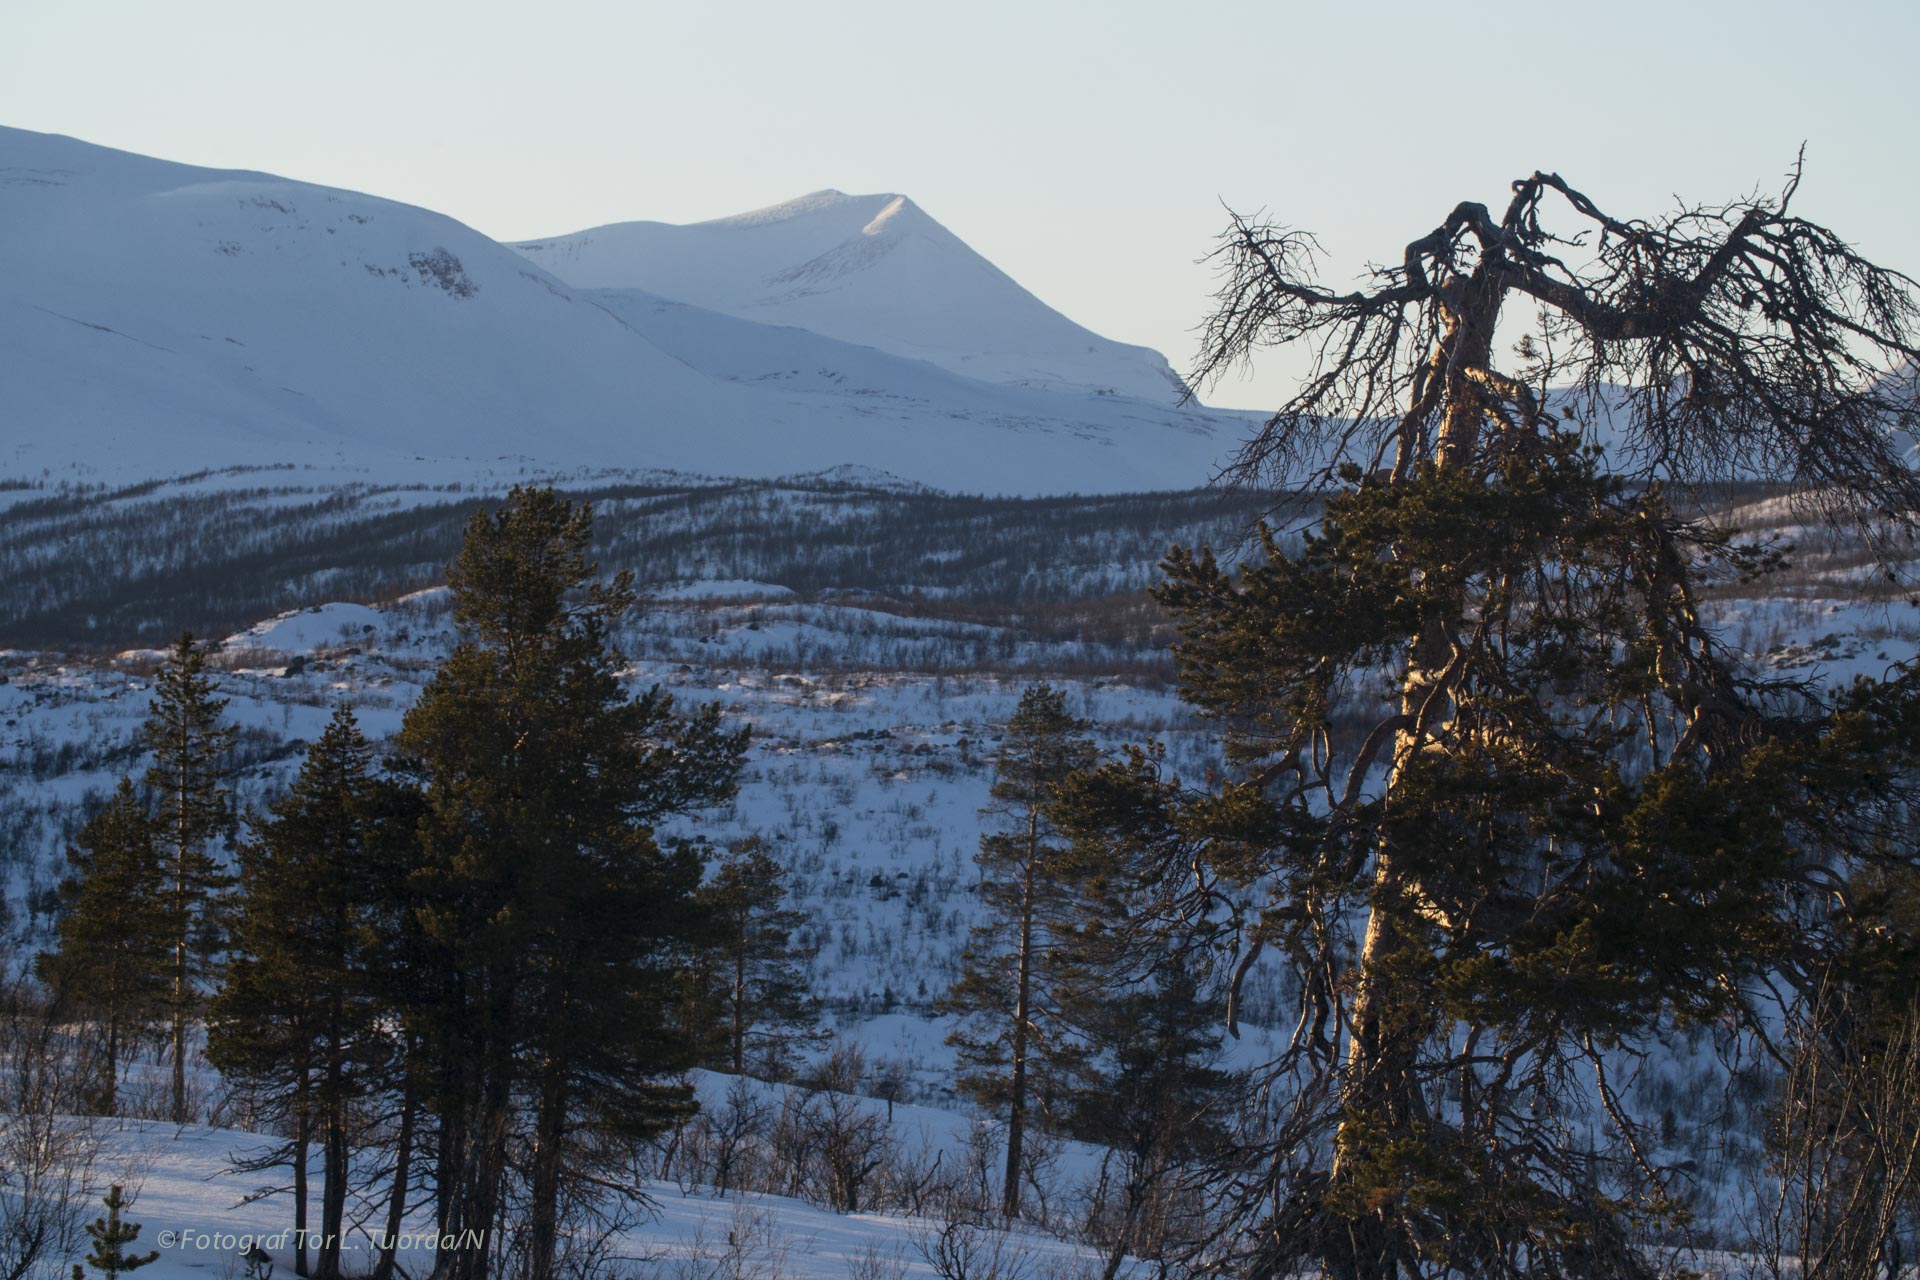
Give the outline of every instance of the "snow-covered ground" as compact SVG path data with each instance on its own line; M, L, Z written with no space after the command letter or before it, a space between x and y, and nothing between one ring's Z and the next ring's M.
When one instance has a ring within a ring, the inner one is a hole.
M1102 654L1084 643L1042 640L1008 625L944 621L879 607L794 599L768 583L716 576L663 587L622 633L634 687L660 682L690 704L716 703L755 731L740 797L681 826L718 844L749 833L767 836L786 869L791 902L808 918L799 940L813 948L809 977L839 1038L860 1046L872 1075L897 1081L895 1132L928 1151L965 1143L978 1119L956 1095L947 1021L930 1008L955 975L961 946L980 913L973 862L999 729L1028 679L1049 669L1105 744L1162 740L1174 768L1193 778L1218 765L1209 733L1162 683L1085 674ZM433 588L384 605L334 602L264 620L229 637L218 675L229 718L242 727L243 803L257 809L286 778L339 700L352 701L371 736L393 734L450 640L446 591ZM44 910L81 802L142 767L133 734L146 713L159 654L140 650L86 662L17 651L0 653L0 853L15 944L35 945L49 923ZM677 1265L732 1238L752 1241L796 1277L846 1275L850 1256L892 1261L919 1276L929 1224L889 1215L836 1215L810 1203L764 1197L717 1199L696 1184L650 1183L660 1214L632 1229L633 1256ZM1920 611L1903 602L1821 594L1813 575L1761 596L1721 596L1710 605L1727 638L1765 668L1834 682L1877 673L1920 652ZM1758 1137L1757 1113L1735 1101L1710 1035L1696 1030L1623 1067L1621 1086L1640 1113L1660 1118L1676 1160L1692 1160L1701 1222L1734 1230L1749 1190L1742 1181ZM235 1207L252 1183L226 1171L228 1156L262 1139L231 1131L121 1125L114 1150L145 1169L136 1219L158 1228L277 1231L287 1220L283 1201ZM1278 969L1256 969L1250 990L1253 1026L1230 1050L1233 1065L1259 1063L1273 1044L1258 1014L1285 1008L1288 982ZM1065 1244L1036 1238L1000 1242L1070 1266ZM168 1253L171 1267L221 1273L216 1256ZM1061 1177L1085 1177L1096 1156L1068 1150ZM727 1082L706 1076L702 1096L717 1106Z
M735 601L763 590L758 584L700 581L667 592L634 620L626 637L633 686L661 683L689 704L716 703L755 730L749 765L738 799L684 825L717 844L751 832L769 836L788 869L790 893L809 918L815 988L844 1023L902 1009L923 1011L954 977L960 945L977 916L973 862L998 731L1028 679L1014 674L904 674L906 670L975 667L982 653L1033 666L1084 662L1087 646L1019 640L997 628L897 615L868 607ZM334 603L270 619L227 638L220 685L250 758L242 798L255 806L297 766L296 744L315 739L337 700L351 700L368 734L381 738L395 731L450 637L444 592L436 589L384 607ZM58 879L62 808L90 793L104 794L136 762L133 737L147 709L158 652L138 649L103 663L66 663L18 652L0 657L0 788L20 815L8 862L17 920L32 925L34 900ZM1152 736L1168 739L1175 760L1196 773L1214 762L1197 722L1168 690L1107 679L1066 681L1073 707L1112 743ZM952 1078L936 1035L913 1039L916 1076L941 1093ZM850 654L873 660L858 670L825 660ZM874 1049L893 1053L899 1037L890 1032Z
M958 1161L979 1120L955 1097L948 1021L928 1008L952 978L966 929L978 919L973 862L996 733L1024 685L1019 677L782 670L762 662L785 624L760 617L795 605L749 603L763 583L705 580L664 592L628 633L635 686L661 681L689 703L715 702L755 729L749 772L736 802L683 823L683 831L720 843L750 831L768 836L787 868L791 901L809 917L800 940L817 948L810 977L836 1035L864 1052L870 1075L896 1081L893 1106L869 1098L856 1105L891 1117L890 1132L913 1159ZM449 639L445 591L432 590L380 607L335 602L265 620L228 638L218 678L228 718L243 729L243 804L257 809L298 763L297 744L317 737L336 701L351 700L371 736L394 733ZM20 942L48 923L36 910L62 871L58 854L79 802L140 765L131 739L146 711L160 653L138 649L101 662L69 663L15 651L0 657L0 806L8 815L6 876ZM855 1264L881 1276L934 1275L923 1255L943 1224L894 1214L839 1214L803 1200L759 1195L720 1197L696 1182L654 1179L644 1184L657 1209L632 1225L621 1246L651 1274L692 1276L725 1259L799 1279L846 1276ZM100 1170L140 1188L132 1219L144 1223L147 1248L174 1231L154 1280L193 1274L236 1275L234 1236L276 1236L292 1223L286 1197L243 1202L276 1175L233 1171L269 1139L239 1130L114 1121ZM1193 738L1191 720L1167 692L1106 680L1071 683L1075 709L1100 722L1109 741L1154 728ZM943 629L925 620L832 605L805 607L822 644L871 645L877 627L937 654ZM987 1232L979 1245L1067 1275L1084 1263L1072 1245L1039 1232ZM1054 1167L1063 1195L1076 1195L1097 1173L1099 1153L1067 1143ZM722 1107L730 1080L700 1073L695 1080L708 1106ZM153 1091L151 1061L136 1069L127 1097ZM701 667L675 660L678 645L695 644L711 656Z
M792 1197L747 1193L722 1195L697 1184L655 1179L639 1185L652 1204L610 1244L636 1274L666 1278L738 1275L795 1280L845 1280L857 1266L879 1266L882 1277L930 1277L937 1274L926 1256L944 1223L924 1218L868 1213L841 1214ZM100 1121L99 1177L122 1183L133 1201L122 1218L141 1225L140 1239L127 1252L159 1251L159 1258L142 1273L151 1280L233 1279L242 1273L238 1254L257 1244L274 1257L275 1276L291 1276L295 1242L291 1202L285 1194L254 1198L286 1173L242 1172L240 1165L268 1153L276 1140L243 1130L147 1121ZM1094 1254L1039 1231L984 1232L1010 1262L1067 1273L1092 1266ZM350 1275L369 1271L386 1232L380 1205L354 1206L343 1244L343 1263ZM952 1114L900 1106L892 1125L903 1139L958 1151L963 1140ZM422 1276L431 1267L433 1226L430 1216L414 1212L398 1235L397 1261L410 1275Z
M1048 671L1125 670L1125 651L1022 635L1013 628L892 613L882 606L793 601L779 588L747 580L701 579L660 590L622 634L634 687L660 683L689 704L714 703L754 730L749 766L738 799L685 825L716 844L753 832L770 837L788 869L790 893L808 916L816 987L843 1022L922 1012L953 977L961 943L978 916L973 862L999 728L1029 680ZM445 591L436 588L381 606L335 602L265 620L227 638L220 677L229 718L243 728L243 800L256 806L287 777L338 701L350 701L374 738L393 733L451 638ZM135 649L108 660L64 661L52 655L0 652L0 858L16 931L45 927L41 898L62 873L60 847L73 828L71 805L139 767L135 732L146 713L158 652ZM1920 612L1907 603L1797 597L1728 598L1714 603L1725 635L1766 669L1835 682L1881 673L1920 652ZM1174 769L1195 778L1219 764L1210 733L1170 689L1145 678L1053 676L1105 744L1161 740ZM913 1042L930 1088L947 1074L934 1038Z

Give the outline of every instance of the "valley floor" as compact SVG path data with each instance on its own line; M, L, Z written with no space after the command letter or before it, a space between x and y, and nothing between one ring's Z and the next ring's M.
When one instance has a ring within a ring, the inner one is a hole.
M679 828L718 845L749 833L768 837L786 869L792 905L807 916L800 940L813 950L809 978L839 1036L862 1047L872 1071L897 1081L895 1131L925 1151L962 1151L976 1122L954 1092L954 1061L932 1003L957 974L960 948L980 913L974 861L998 731L1028 681L1050 672L1105 744L1164 742L1170 767L1193 779L1221 766L1207 730L1163 682L1145 675L1086 675L1090 646L989 625L803 599L754 581L708 580L665 591L624 636L634 686L661 683L689 704L716 703L754 728L749 769L738 799ZM16 956L45 943L50 896L81 802L140 766L133 734L146 713L158 654L142 650L86 661L13 650L0 654L0 868ZM273 618L230 638L220 665L228 718L242 727L242 805L257 809L289 776L339 700L351 701L371 738L393 733L451 639L444 592L429 590L380 607L337 603ZM621 1246L662 1276L933 1276L925 1255L941 1224L909 1217L836 1213L796 1199L716 1196L698 1184L648 1178L656 1213L627 1227ZM292 1221L285 1197L249 1201L263 1178L231 1167L269 1140L243 1131L130 1121L105 1125L102 1174L132 1181L147 1248L171 1230L188 1240L165 1249L153 1280L237 1276L233 1250L215 1234L278 1234ZM1728 637L1773 670L1839 681L1913 658L1920 629L1909 607L1798 591L1718 605ZM1627 1085L1637 1105L1668 1117L1673 1149L1697 1161L1700 1219L1723 1241L1739 1228L1742 1165L1758 1135L1706 1039L1675 1036ZM1091 1261L1052 1236L989 1236L978 1244L1022 1256L1030 1276L1079 1274ZM1252 1022L1285 1023L1290 980L1278 967L1257 971L1249 989ZM1098 1173L1099 1153L1070 1147L1061 1153L1061 1187L1082 1187ZM1260 1062L1272 1040L1257 1024L1231 1047L1231 1066ZM708 1076L700 1090L716 1106L728 1082ZM1707 1269L1737 1274L1733 1260L1701 1258Z

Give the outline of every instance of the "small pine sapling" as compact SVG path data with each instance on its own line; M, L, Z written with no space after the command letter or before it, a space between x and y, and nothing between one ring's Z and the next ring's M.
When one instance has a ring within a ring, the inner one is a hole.
M120 1184L113 1184L104 1199L107 1215L86 1226L87 1233L93 1243L93 1249L84 1261L100 1275L109 1280L152 1263L160 1256L157 1250L141 1255L125 1253L125 1247L138 1239L142 1224L122 1221L121 1211L129 1206ZM73 1280L85 1280L85 1271L79 1263L73 1266Z

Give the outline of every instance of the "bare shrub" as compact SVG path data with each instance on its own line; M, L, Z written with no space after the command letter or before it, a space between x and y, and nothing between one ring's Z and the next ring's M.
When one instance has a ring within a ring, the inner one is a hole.
M857 1253L847 1259L847 1280L905 1280L909 1273L909 1268L898 1244L884 1250L876 1243L869 1242Z
M703 1220L697 1227L693 1238L668 1262L664 1272L674 1280L787 1280L791 1244L770 1212L744 1201L736 1201L723 1238L710 1220Z
M891 1159L894 1145L889 1127L870 1102L857 1094L866 1073L865 1055L858 1045L849 1042L836 1045L826 1060L805 1080L805 1095L796 1120L807 1136L803 1146L811 1158L811 1175L803 1179L835 1212L860 1212L863 1193Z
M679 1137L682 1178L708 1186L720 1194L741 1190L770 1190L764 1184L771 1137L769 1123L774 1111L751 1080L734 1078L720 1106L702 1109L687 1125Z
M1782 1080L1767 1139L1771 1177L1755 1245L1766 1274L1800 1280L1910 1274L1920 1227L1920 1004L1907 1007L1878 1034L1862 1035L1857 1025L1866 1021L1840 991L1828 990L1795 1025L1787 1073Z
M76 1115L78 1079L70 1043L52 1021L49 1010L36 991L17 981L0 992L0 1280L52 1280L85 1242L84 1224L105 1183L99 1171L102 1137L98 1119Z
M934 1229L918 1234L914 1240L914 1246L922 1258L941 1280L1027 1280L1034 1274L1034 1260L1030 1250L1021 1246L1004 1227L984 1225L960 1219L949 1219Z

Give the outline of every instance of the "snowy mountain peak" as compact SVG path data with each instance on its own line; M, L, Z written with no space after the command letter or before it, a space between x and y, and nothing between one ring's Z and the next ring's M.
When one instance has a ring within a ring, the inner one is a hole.
M839 237L864 219L864 225L858 225L858 233L870 236L924 229L948 236L952 234L923 212L909 197L898 193L851 195L830 187L763 208L693 224L686 228L736 229L777 227L807 220L817 221L817 235L804 227L788 231L813 245L822 237ZM596 236L623 232L630 228L672 226L644 221L599 228ZM518 247L535 252L547 246L537 242Z
M883 234L897 222L905 223L912 215L920 212L916 206L904 196L895 196L862 230L863 234L870 236Z
M981 380L1173 404L1186 389L1160 352L1103 338L1046 305L902 193L851 195L830 188L744 214L685 225L630 221L512 247L575 288L636 290L758 322L785 325L923 361Z
M196 168L39 133L0 127L0 476L121 483L225 468L308 468L334 476L450 479L608 470L775 477L856 462L917 482L988 492L1131 490L1201 484L1241 426L1234 416L1086 393L1084 386L1011 386L981 335L1010 334L1002 359L1042 357L1061 334L1079 335L1077 374L1097 373L1101 341L1045 308L900 196L822 192L733 222L656 230L695 250L694 278L766 301L744 318L631 291L575 290L527 260L594 265L593 254L626 243L630 226L570 238L566 253L517 252L438 212L262 173ZM980 362L973 377L885 351L886 342L837 340L797 323L811 305L825 318L900 329L959 364ZM943 301L961 323L941 331Z
M715 227L743 227L776 224L824 211L835 209L856 201L877 199L884 200L888 197L855 197L835 189L827 188L759 209L711 220L695 225Z

